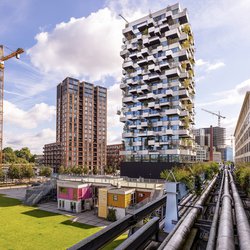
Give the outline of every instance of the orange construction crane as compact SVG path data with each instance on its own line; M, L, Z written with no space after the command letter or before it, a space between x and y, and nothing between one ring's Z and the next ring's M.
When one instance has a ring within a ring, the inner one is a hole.
M3 104L4 86L4 62L12 58L12 57L16 57L18 59L20 58L20 54L24 52L25 51L21 48L18 48L17 50L13 52L8 55L4 56L4 46L2 45L0 45L0 164L2 164L2 152L3 134Z

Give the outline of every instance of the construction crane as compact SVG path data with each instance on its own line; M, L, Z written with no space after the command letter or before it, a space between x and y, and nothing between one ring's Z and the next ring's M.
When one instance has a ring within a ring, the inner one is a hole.
M2 164L2 151L3 133L3 103L4 85L4 62L14 57L15 57L18 59L20 58L20 54L21 54L25 51L21 48L19 48L11 53L5 56L4 55L4 46L2 45L0 45L0 164Z
M215 113L211 111L205 109L201 109L204 111L214 115L218 117L218 127L220 127L221 123L221 118L225 119L227 117L222 116L220 113L220 111L217 112L219 113Z

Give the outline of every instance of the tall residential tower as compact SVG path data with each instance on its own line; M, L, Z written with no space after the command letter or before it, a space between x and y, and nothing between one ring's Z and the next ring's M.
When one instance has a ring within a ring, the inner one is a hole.
M77 165L80 166L87 166L92 173L101 172L102 168L106 165L107 118L107 89L103 87L94 85L86 82L80 82L79 80L68 77L57 86L57 121L56 140L60 143L62 155L62 165L68 167Z
M194 123L194 100L195 90L193 76L194 78L194 43L193 34L188 21L187 10L181 10L179 5L175 4L140 19L127 24L123 32L123 42L121 56L124 60L123 65L123 78L120 87L123 91L122 108L122 115L120 119L124 124L123 138L125 145L125 149L122 153L125 157L125 163L137 162L182 162L191 161L194 155L194 139L191 128Z

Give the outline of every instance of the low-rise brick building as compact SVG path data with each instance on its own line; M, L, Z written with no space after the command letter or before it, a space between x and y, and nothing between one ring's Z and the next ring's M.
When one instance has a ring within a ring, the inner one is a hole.
M52 167L54 172L58 172L58 170L62 163L62 159L61 148L60 143L56 143L58 142L54 143L46 144L44 146L44 165Z

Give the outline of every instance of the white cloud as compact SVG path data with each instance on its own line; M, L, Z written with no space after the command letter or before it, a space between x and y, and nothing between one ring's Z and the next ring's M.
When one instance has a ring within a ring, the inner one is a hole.
M197 103L196 106L199 107L216 105L225 106L229 105L242 104L243 102L244 96L246 92L246 91L250 91L250 79L248 79L243 82L237 85L232 89L226 90L227 91L218 92L214 93L214 96L218 96L220 98L218 99L210 102L202 103Z
M200 82L205 79L205 76L200 76L195 78L195 82Z
M225 66L225 63L221 61L211 62L201 59L197 59L199 60L196 60L196 66L199 68L201 68L208 72L208 71L212 71L220 68Z
M50 121L55 117L56 113L55 106L48 106L50 105L44 103L36 104L30 109L26 111L17 107L16 105L8 101L4 100L4 121L6 125L16 126L18 127L30 129L35 128L39 125L40 122L49 121Z
M207 68L207 71L210 71L218 69L225 66L226 65L222 62L216 62L218 63L210 64L209 65Z
M121 31L124 25L123 20L114 14L109 8L105 8L91 14L87 17L77 18L71 18L70 21L57 24L55 28L50 32L42 32L36 35L37 42L33 47L28 50L32 64L39 68L46 73L60 73L62 78L66 76L83 77L88 78L92 81L99 80L106 76L114 76L119 78L121 73L121 66L122 60L120 56L120 53L122 41L122 33Z
M7 145L15 149L19 149L23 147L29 147L32 153L41 154L43 153L43 148L44 144L55 142L56 132L53 130L49 128L45 128L40 132L37 133L31 132L16 134L11 133L9 132L4 134L6 134L4 138L6 142L4 142L4 145Z
M209 62L202 60L204 59L198 59L197 61L196 59L195 65L199 67L200 66L207 65L208 63Z
M121 116L117 115L117 110L121 109L122 101L122 92L120 88L120 84L117 83L112 86L108 88L108 95L107 122L108 131L107 132L108 144L121 143L121 137L123 124L120 121L120 117Z

